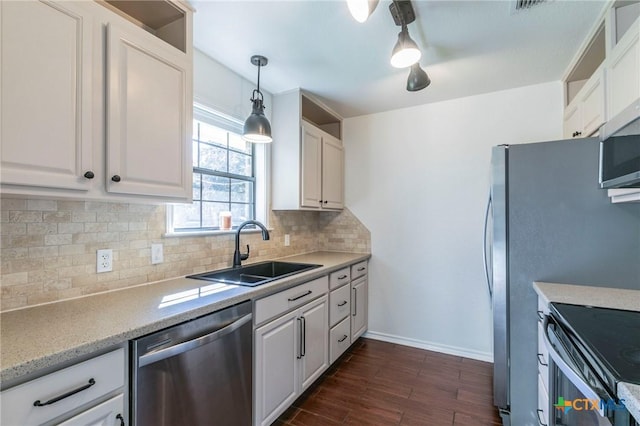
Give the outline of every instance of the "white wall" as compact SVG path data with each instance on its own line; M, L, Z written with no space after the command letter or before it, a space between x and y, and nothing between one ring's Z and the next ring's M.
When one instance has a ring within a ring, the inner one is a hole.
M228 68L198 50L194 48L194 97L195 101L227 115L243 121L250 115L252 106L250 101L257 82L247 80ZM271 119L272 98L270 93L261 90L264 96L265 112L266 118ZM257 67L256 69L256 81L257 79Z
M486 360L492 360L492 316L482 264L483 218L489 186L490 148L495 145L520 143L560 139L562 135L562 89L559 81L348 119L343 122L346 157L346 204L371 232L372 255L369 278L370 291L369 336Z

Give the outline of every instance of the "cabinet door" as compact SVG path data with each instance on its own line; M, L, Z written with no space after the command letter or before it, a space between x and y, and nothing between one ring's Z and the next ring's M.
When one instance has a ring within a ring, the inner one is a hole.
M323 201L322 208L329 209L342 209L344 206L343 196L344 178L344 153L342 144L336 139L324 134L322 144L322 199Z
M300 317L303 322L303 355L300 361L301 374L300 372L301 386L300 393L307 389L328 367L328 308L327 295L306 305L300 309Z
M589 136L598 130L605 121L605 98L604 75L604 69L602 66L587 82L581 90L583 93L580 98L582 111L582 133L584 137Z
M1 166L1 181L10 184L79 190L87 190L91 181L83 176L92 169L91 137L91 18L81 5L73 2L3 1L0 6L2 20L1 31L1 121L0 126Z
M368 287L367 278L366 276L357 280L352 283L352 307L351 330L351 342L353 342L365 332L367 328L368 308Z
M640 33L640 29L637 23L629 29L618 43L612 50L607 73L608 111L610 117L614 116L637 99L640 95L640 44L639 39Z
M297 365L300 346L299 337L301 333L300 323L296 310L257 329L254 334L255 344L255 365L254 372L255 382L254 413L254 426L269 425L294 402L297 396L299 379Z
M191 121L192 99L190 83L191 66L186 55L151 35L136 28L122 27L109 24L107 28L107 124L107 191L115 193L172 197L190 199L192 182L191 159Z
M582 132L582 122L581 109L579 108L580 102L576 99L566 108L564 113L563 134L566 139L572 138L579 137L582 135L575 133Z
M321 160L322 138L321 133L317 130L303 123L301 130L302 131L301 146L301 172L300 201L301 207L316 208L320 208L321 192Z
M59 426L120 426L124 420L123 416L124 410L124 399L122 394L121 394L105 402L83 412L64 422L59 424Z

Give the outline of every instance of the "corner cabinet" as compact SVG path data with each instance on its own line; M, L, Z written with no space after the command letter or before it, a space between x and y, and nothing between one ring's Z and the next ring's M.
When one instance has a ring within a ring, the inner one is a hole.
M277 210L341 210L344 205L344 151L341 138L341 118L309 94L298 89L274 97L272 132L274 141L272 145L272 209Z
M141 8L138 2L103 1L99 2L36 1L28 0L19 2L0 2L1 36L2 115L0 125L2 194L107 200L129 200L142 197L161 201L189 201L191 196L192 11L184 2L164 0L150 0Z

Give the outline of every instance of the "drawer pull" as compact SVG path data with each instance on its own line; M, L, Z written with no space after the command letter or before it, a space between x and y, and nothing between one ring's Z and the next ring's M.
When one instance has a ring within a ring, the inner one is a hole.
M356 270L359 272L364 271L366 268L367 267L361 267Z
M547 424L543 422L541 417L541 413L543 413L543 410L539 409L537 409L536 412L539 424L539 425L543 426L547 426Z
M348 336L347 335L343 335L343 337L337 341L340 343L346 340Z
M116 417L116 419L120 421L120 426L125 426L125 424L123 416L121 414L117 414Z
M57 397L51 399L43 403L40 402L40 400L37 400L32 404L37 407L41 407L53 404L61 400L76 394L85 390L91 387L96 384L95 380L92 378L90 378L87 384L77 388Z
M537 315L540 321L543 321L544 320L544 316L542 311L538 310L537 313Z
M348 277L348 275L344 274L346 275L342 275L338 277L338 280L342 280Z
M544 362L543 354L539 353L538 352L537 356L539 364L543 366L549 366L547 365L549 364Z
M345 306L348 303L345 299L344 301L336 305L339 307Z
M302 298L307 296L313 293L311 292L313 291L309 290L308 291L298 296L292 298L288 298L288 301L295 301Z

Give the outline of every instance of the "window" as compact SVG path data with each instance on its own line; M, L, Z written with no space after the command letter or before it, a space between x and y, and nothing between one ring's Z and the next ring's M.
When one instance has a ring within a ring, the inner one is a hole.
M199 105L195 105L193 127L193 203L186 205L174 205L168 220L170 232L178 233L220 230L220 212L231 212L232 227L236 227L244 221L256 218L256 146L241 139L242 123L216 113Z

